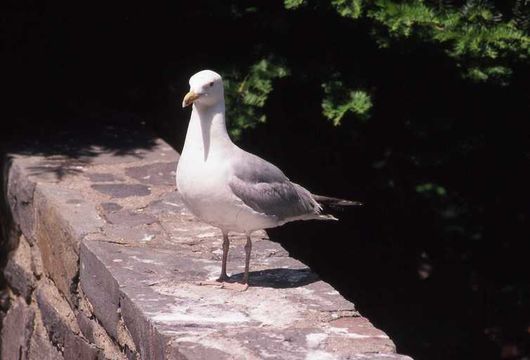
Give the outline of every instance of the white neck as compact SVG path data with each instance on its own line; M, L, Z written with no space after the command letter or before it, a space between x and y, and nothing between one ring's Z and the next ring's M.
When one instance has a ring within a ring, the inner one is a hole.
M185 140L182 156L186 156L186 153L199 153L203 155L201 157L205 163L212 151L221 150L234 146L227 132L225 120L225 107L224 100L210 107L193 104L193 108Z

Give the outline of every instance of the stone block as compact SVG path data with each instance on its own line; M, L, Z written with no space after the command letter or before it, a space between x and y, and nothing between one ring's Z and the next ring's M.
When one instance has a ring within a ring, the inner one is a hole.
M128 176L135 179L144 184L157 185L162 185L175 186L175 180L177 163L176 162L162 162L126 168L124 173Z
M104 354L94 345L89 343L81 337L73 334L74 333L69 333L65 339L64 352L64 359L87 360L104 360L105 358Z
M76 317L66 300L61 295L57 289L49 283L43 280L36 290L36 298L40 310L43 323L53 343L57 346L64 347L70 333L76 334L80 334L80 330L76 320Z
M40 184L36 190L34 202L37 209L48 210L55 210L59 216L64 230L69 232L78 245L80 241L85 235L90 233L99 232L99 228L105 223L96 210L93 200L86 191L75 190L67 188L64 184Z
M52 184L40 184L35 193L35 206L37 210L37 221L35 234L41 254L45 271L53 280L57 287L66 297L70 304L75 304L74 290L74 283L79 271L78 266L79 243L86 234L93 232L97 232L103 221L99 216L92 205L81 199L78 193L68 190L59 188Z
M76 315L76 319L79 326L80 330L83 335L90 343L94 343L95 338L94 335L95 321L90 319L83 311L79 311L74 315Z
M101 203L100 206L104 213L107 214L113 213L123 208L122 206L116 203L112 202L103 202L105 203Z
M140 184L95 184L90 186L95 190L104 194L109 195L113 198L122 198L134 196L146 196L151 194L150 188L148 186Z
M91 182L110 182L117 181L120 180L116 178L114 174L108 173L88 173L84 175L89 178Z
M9 203L14 221L21 230L23 234L27 237L29 241L33 241L33 236L35 225L35 210L33 206L33 198L35 186L35 183L29 179L29 170L24 166L25 162L20 159L16 158L12 162L7 181L7 199Z
M163 197L151 202L145 210L150 214L159 217L174 217L188 211L187 210L182 202L179 192L173 191L163 195Z
M2 339L0 353L0 358L6 360L15 360L24 359L28 356L30 339L32 334L35 315L34 310L29 306L25 302L22 298L18 297L13 303L3 320L1 335Z
M29 347L29 354L28 359L31 360L43 359L50 360L63 360L64 358L62 353L53 344L50 339L47 331L43 324L40 312L38 312L35 317L33 334L32 334Z
M78 272L78 255L75 242L71 234L66 230L55 208L38 208L39 220L36 233L39 247L42 256L43 266L46 272L63 294L70 297L72 283Z
M100 351L103 355L105 359L121 360L125 360L127 359L126 355L122 352L117 344L110 337L102 326L95 320L88 317L83 311L79 311L76 315L78 323L82 333L87 341L91 344L94 344Z
M140 357L137 351L136 346L128 329L125 324L123 319L120 315L120 320L118 324L118 342L119 346L123 349L126 356L128 360L139 360Z
M166 232L157 221L149 224L143 224L142 222L149 219L143 216L131 219L131 222L138 220L136 225L130 227L112 224L108 224L103 227L107 240L120 243L138 244L157 243L164 242L168 237Z
M27 300L29 300L35 284L36 279L33 274L32 267L31 248L24 235L19 236L18 247L12 252L4 270L4 275L10 286L10 287Z
M160 334L149 320L143 316L142 312L128 297L123 297L121 300L121 312L126 326L132 336L133 340L142 360L148 360L169 359L165 355L168 351L166 339Z
M87 243L83 242L80 249L80 285L86 297L90 303L94 314L109 334L115 339L117 339L117 329L119 317L118 311L119 307L119 287L117 282L99 260L95 254L88 249L87 245L90 245L91 241Z
M44 267L41 253L39 248L35 243L34 245L30 247L31 261L31 268L34 275L39 280L44 272Z
M120 210L114 212L106 213L105 217L110 224L117 224L128 227L133 227L141 225L149 225L156 222L157 218L151 215L142 213L138 213L130 210Z

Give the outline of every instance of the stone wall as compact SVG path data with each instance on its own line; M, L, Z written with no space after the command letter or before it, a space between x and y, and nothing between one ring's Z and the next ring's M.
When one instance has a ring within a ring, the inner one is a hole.
M3 162L6 170L4 199L9 205L2 215L12 221L5 221L12 226L4 235L4 250L10 250L3 268L4 281L8 286L2 291L9 296L9 306L2 319L0 359L131 359L140 358L130 337L125 331L120 338L111 336L94 315L92 306L84 294L79 282L79 244L96 227L103 223L96 211L87 202L79 203L72 202L72 197L81 199L82 195L62 187L56 174L37 168L45 164L37 157L14 155Z
M178 154L160 139L150 138L148 147L111 150L107 147L94 147L74 153L58 148L52 152L19 150L5 155L4 161L3 214L4 238L3 248L4 304L1 319L0 354L1 359L280 359L407 359L396 353L392 341L355 310L355 306L301 263L291 258L281 246L269 240L265 233L255 233L250 287L245 293L198 284L202 280L215 278L220 270L221 236L218 230L196 220L183 206L175 189L174 176ZM235 235L232 242L228 269L235 279L240 279L244 264L244 238ZM111 128L120 138L130 138L127 133Z

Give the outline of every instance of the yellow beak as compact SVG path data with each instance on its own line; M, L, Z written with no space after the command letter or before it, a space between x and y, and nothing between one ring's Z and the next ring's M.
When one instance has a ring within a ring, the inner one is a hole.
M183 108L188 106L194 102L200 95L192 91L189 91L185 96L183 100L182 105Z

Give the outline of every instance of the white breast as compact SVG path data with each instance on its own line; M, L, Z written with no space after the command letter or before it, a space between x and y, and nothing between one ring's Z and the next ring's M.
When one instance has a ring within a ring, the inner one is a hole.
M219 159L210 159L206 162L184 153L179 162L177 169L177 188L186 207L196 216L203 221L226 231L247 232L276 226L277 222L269 216L256 212L246 205L232 193L229 184L231 173L230 164Z
M220 102L217 106L200 110L194 104L183 150L177 168L176 178L178 190L186 207L196 216L203 221L227 231L248 232L278 225L275 219L264 214L258 213L243 203L230 189L230 181L232 174L232 163L239 159L238 152L242 152L230 139L227 132L224 117L224 102Z

